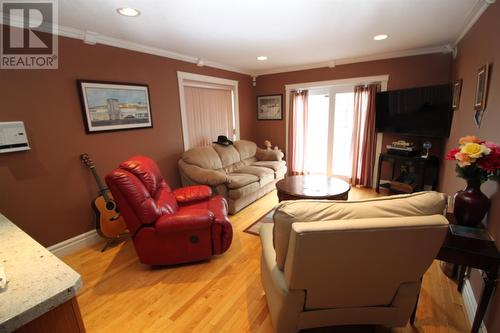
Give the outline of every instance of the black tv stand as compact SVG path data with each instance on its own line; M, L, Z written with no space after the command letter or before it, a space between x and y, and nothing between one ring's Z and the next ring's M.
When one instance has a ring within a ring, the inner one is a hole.
M415 167L416 186L414 191L423 191L425 183L425 176L428 170L433 170L431 186L432 186L432 190L437 190L439 173L440 159L435 156L430 156L426 158L423 158L419 156L405 156L386 153L380 153L378 160L378 172L376 184L376 192L379 193L382 167L382 163L386 162L390 163L392 168L391 173L391 180L394 180L395 174L395 165L398 163L408 163L414 165Z

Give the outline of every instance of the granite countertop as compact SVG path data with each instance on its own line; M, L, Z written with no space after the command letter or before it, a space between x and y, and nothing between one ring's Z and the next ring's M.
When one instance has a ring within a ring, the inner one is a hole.
M4 267L8 282L7 287L0 290L0 333L10 332L29 322L74 297L82 285L81 276L1 214L0 215L0 262Z

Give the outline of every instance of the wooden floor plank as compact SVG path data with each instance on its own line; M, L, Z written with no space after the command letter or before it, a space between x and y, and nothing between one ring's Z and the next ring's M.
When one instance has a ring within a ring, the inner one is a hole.
M77 296L87 332L119 332L125 329L128 333L139 332L238 332L269 333L273 332L265 297L260 280L260 242L259 237L242 232L251 224L264 215L278 203L275 190L230 218L233 225L234 239L231 248L224 254L204 262L160 268L152 268L139 263L130 240L100 253L101 243L64 258L65 262L81 274L85 285ZM436 261L424 276L415 326L392 329L380 327L344 327L313 329L303 332L357 332L386 332L409 333L467 332L469 324L465 315L462 297L456 290L456 284L445 277ZM373 190L353 188L349 194L349 201L377 196Z

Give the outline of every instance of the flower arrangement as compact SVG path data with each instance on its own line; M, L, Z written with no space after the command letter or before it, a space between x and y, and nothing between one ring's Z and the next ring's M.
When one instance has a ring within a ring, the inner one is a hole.
M500 147L497 143L482 140L474 136L466 136L459 139L459 146L450 150L446 156L447 160L457 160L456 171L458 176L465 179L478 180L482 183L488 180L500 180Z

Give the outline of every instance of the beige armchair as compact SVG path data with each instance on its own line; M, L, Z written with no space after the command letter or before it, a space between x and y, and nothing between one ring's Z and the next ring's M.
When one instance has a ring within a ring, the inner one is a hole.
M262 245L261 276L273 325L278 333L296 332L301 329L326 326L349 325L382 325L390 327L405 326L415 306L420 288L421 278L437 254L446 235L448 222L443 215L446 207L446 195L435 192L421 192L416 194L395 196L359 201L324 201L306 200L281 202L274 215L274 224L264 224L260 231Z

